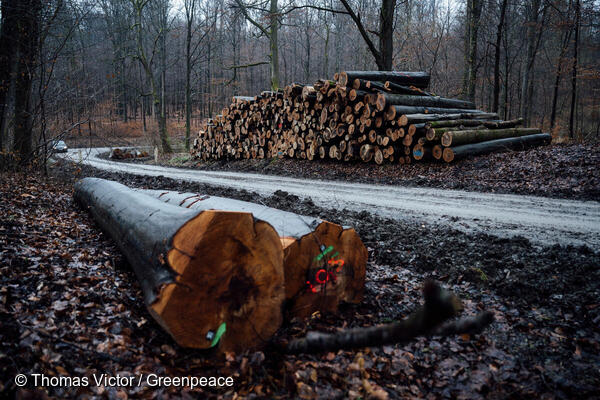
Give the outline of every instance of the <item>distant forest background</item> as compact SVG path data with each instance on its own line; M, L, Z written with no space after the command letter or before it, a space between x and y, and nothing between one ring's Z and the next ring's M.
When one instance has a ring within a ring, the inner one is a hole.
M51 137L85 138L91 136L140 137L156 144L159 130L168 133L172 143L183 143L186 135L193 137L206 117L217 115L234 95L255 95L293 82L310 83L322 78L332 79L335 72L343 70L419 70L431 73L431 91L440 95L474 100L479 108L498 112L504 120L523 116L529 125L542 126L556 137L596 140L600 133L600 2L593 0L421 0L262 0L102 0L84 1L62 0L2 0L0 42L0 147L5 152L13 152L27 159L36 154Z

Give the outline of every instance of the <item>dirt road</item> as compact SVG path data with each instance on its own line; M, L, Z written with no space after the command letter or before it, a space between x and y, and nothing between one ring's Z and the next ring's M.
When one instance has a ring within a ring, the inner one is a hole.
M160 176L255 192L268 196L279 190L305 198L311 198L314 203L322 207L360 211L365 210L383 217L408 221L420 224L445 224L466 232L483 232L503 237L521 235L536 243L586 245L595 250L600 249L600 203L592 201L578 201L529 196L471 192L454 190L361 184L336 181L315 180L246 173L190 170L149 165L115 162L99 158L99 154L109 151L108 147L71 150L64 156L102 170L150 176Z

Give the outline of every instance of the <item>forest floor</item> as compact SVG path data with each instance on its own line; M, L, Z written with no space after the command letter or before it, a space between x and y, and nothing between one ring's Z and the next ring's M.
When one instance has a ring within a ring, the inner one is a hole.
M328 160L267 159L199 162L183 154L165 159L159 164L167 166L176 166L206 170L221 170L280 175L301 178L350 181L354 182L442 188L484 192L523 194L583 200L600 200L600 152L596 144L570 143L539 147L525 151L518 151L479 156L449 164L437 162L421 162L408 165L392 164L377 165L373 163L366 164L361 162L344 163ZM154 159L146 162L154 164Z
M214 397L323 398L397 398L416 397L439 398L580 398L600 396L600 252L584 246L540 246L518 237L504 239L484 234L469 234L443 227L412 224L376 217L365 211L357 212L318 208L310 201L279 191L270 197L165 178L104 172L62 161L52 167L50 179L31 174L1 173L0 184L0 214L0 395L49 395L61 398L78 396L164 398ZM440 281L464 300L466 315L485 308L494 311L497 320L480 336L421 339L409 344L314 355L283 355L271 349L211 359L205 352L179 348L147 314L135 276L111 240L98 229L91 217L72 201L72 185L77 178L87 176L107 177L135 187L174 189L249 200L355 227L370 252L364 302L342 307L338 315L318 315L284 324L277 338L303 337L308 330L333 331L342 327L368 326L406 317L421 300L420 288L427 277ZM127 376L153 373L163 376L232 376L234 388L196 388L136 386L116 387L95 386L92 376L102 374ZM14 378L17 373L53 376L90 377L89 388L44 387L36 390L31 382L23 390L15 386Z

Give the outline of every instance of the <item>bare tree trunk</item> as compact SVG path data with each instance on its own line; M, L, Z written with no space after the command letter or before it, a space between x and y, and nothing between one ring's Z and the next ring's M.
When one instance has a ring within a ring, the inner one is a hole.
M309 83L310 71L311 45L310 36L310 32L311 22L306 16L305 23L305 31L304 29L305 36L305 40L306 54L304 62L304 81ZM308 12L306 15L308 16Z
M153 103L152 111L158 122L159 133L158 138L154 138L155 145L160 145L163 153L169 153L172 151L168 140L168 136L166 124L166 116L162 106L161 85L157 83L149 60L146 55L143 42L142 30L142 15L144 8L148 3L143 0L129 0L134 8L135 18L135 23L137 47L137 56L144 70L146 77L150 84ZM167 16L164 15L166 21ZM167 69L165 64L164 69ZM160 34L164 34L162 31ZM161 40L160 36L158 39Z
M341 18L338 14L335 14L336 23L336 27L334 47L334 51L336 55L341 54L342 48L341 32L343 29L343 24ZM335 59L335 71L339 71L341 69L340 58L342 57L336 56Z
M278 4L278 0L271 0L270 5L270 27L269 31L270 49L270 58L271 80L271 90L277 91L279 87L279 58L278 39L279 23L278 19L279 15Z
M140 100L141 114L143 125L143 132L145 135L147 131L146 114L146 97L141 95ZM138 70L140 85L142 87L142 91L145 91L144 79L142 77L142 72L138 65Z
M14 36L17 31L16 25L17 23L17 11L16 6L19 1L13 0L6 0L1 2L1 12L2 16L0 36L0 151L2 151L4 146L8 147L6 132L6 115L8 111L6 106L8 102L9 94L9 89L11 86L11 82L14 78L13 70L14 60L16 57L18 42Z
M20 153L22 160L27 160L31 155L33 142L31 97L33 77L37 52L37 47L39 43L39 15L42 6L40 0L29 0L26 2L22 2L23 8L23 13L19 18L17 22L17 26L20 45L15 86L15 115L14 119L15 151Z
M232 34L232 49L234 61L234 65L240 65L240 50L242 43L240 32L241 30L239 14L236 12L232 18L233 31ZM239 78L237 73L234 72L234 76L232 81L233 85L233 95L235 96L239 95L240 86L239 83L240 78ZM285 58L284 61L285 64ZM285 71L285 65L284 68Z
M362 22L360 14L355 13L347 0L340 0L345 8L347 12L354 22L373 57L380 71L389 71L392 69L393 57L393 31L394 13L396 0L382 0L380 12L380 23L379 30L377 34L379 38L379 49L377 49L369 36L368 32Z
M382 4L380 12L379 52L381 57L379 68L381 70L391 71L393 68L393 33L394 13L396 4L396 0L382 0Z
M173 150L170 145L167 129L166 95L166 54L167 50L166 43L166 36L168 28L168 0L162 0L160 11L160 51L160 72L161 76L160 89L160 100L159 127L160 140L163 153L169 153Z
M325 27L326 33L324 45L324 57L323 72L323 76L325 77L329 76L329 52L330 30L330 26L327 20L326 19Z
M510 56L510 49L508 44L508 40L507 29L503 36L504 48L504 78L503 99L502 103L503 111L503 119L508 119L509 111L509 105L508 101L509 93L509 81L511 69Z
M127 91L126 76L126 72L125 74L126 69L123 60L120 69L120 82L121 100L120 98L123 122L128 123L128 100Z
M195 0L185 1L186 21L186 52L185 91L185 146L188 151L190 148L191 124L191 69L192 65L191 58L192 56L191 51L192 33L195 4Z
M480 18L483 4L481 0L467 0L467 29L465 37L465 70L463 80L463 95L464 99L474 102L475 100L475 86L477 74L477 47L478 33L480 22Z
M552 130L555 127L556 119L556 113L557 103L560 81L562 73L562 65L564 61L564 58L568 48L572 31L571 29L567 29L564 33L562 41L562 45L559 56L557 62L555 73L555 79L554 81L553 92L551 113L550 124ZM567 11L567 16L569 16L571 12L572 1L570 0Z
M212 102L211 98L212 92L212 70L211 66L212 58L212 44L209 40L207 51L207 59L206 78L207 76L206 83L206 91L205 102L208 108L208 115L212 116Z
M499 107L500 85L500 50L502 37L506 11L508 0L502 0L500 15L497 29L495 47L494 70L494 78L493 101L492 112L498 112Z
M538 22L541 0L532 0L531 4L527 8L528 17L527 30L527 44L525 62L525 66L523 70L521 93L521 107L520 112L525 121L525 125L529 123L531 115L531 96L533 89L532 74L534 66L539 40L536 32L541 31L541 29L538 25L539 21Z
M575 33L573 53L573 64L571 84L571 104L570 108L569 129L569 135L572 140L574 137L574 122L575 110L577 91L577 80L578 58L578 45L579 39L580 17L580 0L576 0L575 7L576 18L575 25Z

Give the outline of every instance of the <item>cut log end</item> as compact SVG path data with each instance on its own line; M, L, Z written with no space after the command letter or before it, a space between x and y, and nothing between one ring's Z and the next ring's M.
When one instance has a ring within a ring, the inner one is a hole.
M374 161L375 159L376 164L380 165L383 163L384 157L382 151L378 148L376 148L374 156Z
M442 134L441 141L442 146L449 147L452 143L452 133L450 132L445 132Z
M443 154L443 150L441 146L439 145L434 145L432 149L432 155L436 160L440 160L441 159Z
M434 128L429 127L429 128L426 129L426 138L428 141L432 141L435 140L436 132Z
M386 99L384 95L385 94L379 93L376 96L375 101L375 105L378 111L382 111L385 109L386 103Z
M429 149L420 144L416 144L413 149L413 158L416 160L422 160L426 155Z
M218 344L221 351L240 351L261 346L263 338L270 338L280 326L282 319L281 307L284 296L283 255L278 234L268 223L254 220L251 214L245 213L207 210L201 213L181 227L173 237L171 247L165 260L177 274L173 282L163 285L154 302L149 307L150 312L180 346L205 349L211 347L212 340L219 326L225 323L226 329Z
M416 132L416 126L414 124L410 124L412 125L409 125L407 132L409 136L414 136L414 135Z
M454 153L452 149L450 148L444 148L443 151L443 160L448 163L453 161L454 159Z
M348 74L344 71L343 71L338 74L338 80L340 85L343 86L347 86L348 82Z
M327 312L335 312L340 301L352 303L359 303L362 299L365 280L367 256L367 250L354 229L342 227L338 225L323 221L313 232L290 244L284 249L285 259L284 264L286 280L285 292L290 312L293 316L306 317L316 311Z
M396 111L395 107L391 106L389 106L386 111L385 113L385 117L386 121L393 121L396 117Z
M408 123L408 117L404 114L399 117L398 116L397 122L398 126L402 127L407 125Z

